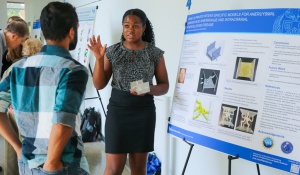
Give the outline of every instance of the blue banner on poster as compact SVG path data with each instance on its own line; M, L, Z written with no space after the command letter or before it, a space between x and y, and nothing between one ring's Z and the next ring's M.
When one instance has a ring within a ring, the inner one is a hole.
M234 144L226 142L213 138L198 134L181 128L175 126L169 123L168 128L168 133L169 133L179 138L185 138L186 141L192 142L224 153L235 156L239 155L240 158L268 166L270 166L289 172L291 172L292 167L297 167L297 172L299 171L298 169L300 165L300 161L292 160L269 154L268 154L251 149L239 146L239 145Z
M38 21L33 22L33 29L40 29L41 28L39 19Z
M280 9L259 9L237 10L217 11L205 12L189 15L187 18L187 23L185 31L185 34L191 34L203 32L221 32L254 33L281 33L299 35L300 33L300 19L298 15L300 9L290 9L282 8Z

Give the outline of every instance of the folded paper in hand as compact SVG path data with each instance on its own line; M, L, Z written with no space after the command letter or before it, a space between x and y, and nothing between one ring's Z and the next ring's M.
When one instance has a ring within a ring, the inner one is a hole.
M130 83L131 85L131 89L135 90L136 91L138 95L148 93L146 92L150 92L149 82L145 82L144 84L143 80L137 80L139 81L135 81Z

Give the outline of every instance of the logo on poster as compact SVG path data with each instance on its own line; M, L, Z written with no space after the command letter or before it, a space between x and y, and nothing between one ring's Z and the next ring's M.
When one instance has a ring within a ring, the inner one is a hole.
M267 137L263 139L263 145L265 148L270 149L274 146L274 142L272 138L271 137Z
M288 154L292 152L293 150L293 146L291 142L287 141L283 142L281 145L281 149L284 153Z

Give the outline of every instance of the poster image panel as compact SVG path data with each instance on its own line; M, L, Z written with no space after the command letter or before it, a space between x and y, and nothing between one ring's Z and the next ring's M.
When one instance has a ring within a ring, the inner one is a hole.
M248 133L253 134L254 132L256 121L256 119L258 111L256 110L249 109L243 108L239 108L238 118L237 121L237 125L236 130L237 130Z
M210 111L210 107L211 107L210 101L206 100L199 101L201 100L197 99L196 100L194 108L193 120L197 120L206 122L210 121L209 115Z
M251 81L255 81L256 72L258 61L258 60L259 59L255 58L237 57L236 62L234 74L234 77L232 78L237 79Z
M200 76L199 78L197 92L199 92L211 94L216 95L217 91L218 84L220 72L219 70L207 69L203 69L203 67L200 71Z
M236 121L237 115L237 111L238 107L236 106L229 105L225 104L222 104L221 109L219 120L219 126L226 127L232 129L234 128Z
M223 43L224 45L223 41L214 41L208 45L206 51L206 56L212 61L217 61L220 56L221 56L224 49L223 48L224 46Z
M182 83L183 84L185 80L186 73L187 69L185 68L180 68L178 78L178 83Z

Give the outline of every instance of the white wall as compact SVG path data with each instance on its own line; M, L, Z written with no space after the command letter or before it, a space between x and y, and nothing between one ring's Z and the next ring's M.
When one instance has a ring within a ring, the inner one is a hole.
M50 2L54 0L24 0L25 4L25 18L27 23L30 22L30 25L31 29L29 30L32 30L32 26L34 21L39 20L41 12L41 10ZM61 0L56 0L59 1L64 2Z
M7 4L6 4L7 2L3 0L1 0L0 3L0 29L4 29L6 28L7 16Z
M165 51L165 57L170 83L170 89L167 95L172 98L174 91L178 68L184 31L184 24L188 11L185 6L187 0L141 0L137 1L127 0L105 0L94 2L96 0L87 0L83 1L75 0L65 0L77 7L88 3L95 2L87 6L96 5L99 7L97 14L94 34L101 34L102 43L106 43L110 45L119 41L121 34L121 20L124 12L131 8L139 8L145 11L153 25L156 38L156 45ZM220 175L227 174L228 159L226 155L198 145L195 145L190 158L185 174L190 175L197 175L201 174L208 175ZM235 9L260 8L272 8L299 7L299 1L295 0L262 0L229 0L225 1L221 0L193 0L190 13L195 13L203 11ZM169 175L177 175L181 174L189 150L189 146L181 140L172 138L169 146L171 153L169 170ZM255 163L239 159L232 161L232 175L252 175L257 174ZM288 175L289 173L261 165L261 173L265 175ZM99 91L105 108L106 109L110 95L111 86L107 86L104 90ZM102 112L99 100L88 100L84 102L84 107L95 106ZM93 87L91 80L87 88L87 97L93 97L97 96L96 91ZM160 116L161 111L157 111L157 120L159 123L160 117L165 119L165 116ZM31 3L32 7L32 11L35 11L35 3ZM42 2L39 0L25 0L31 2ZM32 20L37 15L31 15ZM93 58L91 62L93 68Z

